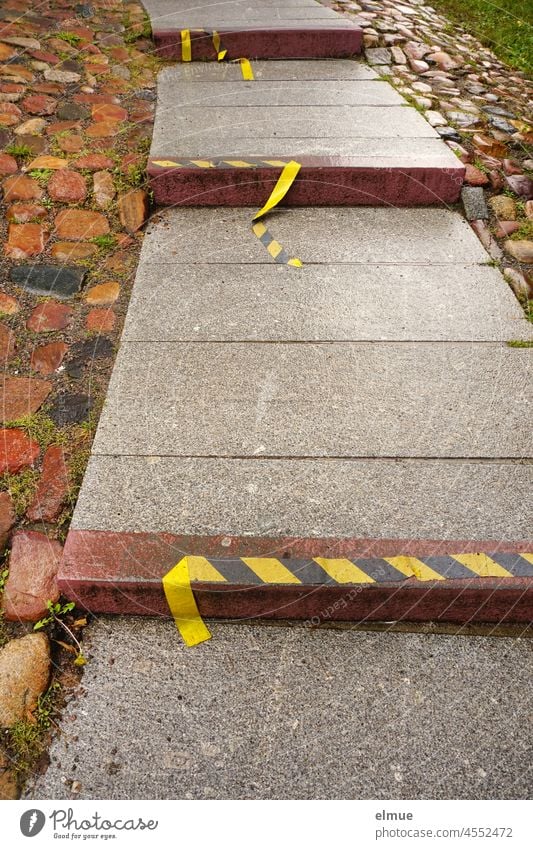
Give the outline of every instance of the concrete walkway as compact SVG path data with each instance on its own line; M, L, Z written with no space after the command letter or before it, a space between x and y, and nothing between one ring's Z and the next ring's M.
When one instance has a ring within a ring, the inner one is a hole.
M246 625L213 626L213 639L191 651L180 643L172 623L117 617L100 620L87 631L85 643L92 658L84 674L84 695L68 705L61 734L51 746L51 766L28 790L28 798L137 799L347 798L408 799L528 799L533 775L530 755L532 744L529 693L532 645L530 640L411 634L360 633ZM71 791L73 781L82 783L78 794Z
M94 611L166 612L160 578L182 553L225 556L235 578L194 582L200 609L237 618L251 614L250 598L263 616L347 618L345 610L327 607L331 599L354 599L348 618L527 619L533 567L525 555L530 468L523 456L530 439L526 406L528 351L507 347L507 340L531 339L531 331L508 287L460 214L442 207L412 210L384 207L279 209L268 221L278 240L305 264L301 270L274 263L250 228L250 208L166 210L156 217L148 231L109 394L65 550L62 589ZM192 651L184 648L169 620L103 617L86 631L84 694L68 707L48 771L28 789L28 797L71 798L74 780L82 798L525 798L529 787L531 739L525 700L532 649L528 641L452 636L350 632L235 624L213 626L213 640ZM330 558L377 557L380 570L402 568L395 553L431 558L433 580L413 578L386 585L338 578L357 569L351 561L317 559L326 552ZM395 94L375 80L370 91L360 70L352 91L381 98L419 127L419 116L394 105ZM269 583L248 565L258 554L277 563L278 582ZM332 568L336 563L337 578L307 586L303 575ZM152 158L178 153L162 146L163 110ZM492 553L492 559L463 558L462 566L453 553ZM298 554L307 558L288 578L286 565ZM428 129L427 137L439 157L448 153ZM444 564L471 575L449 581ZM192 71L196 86L210 69ZM197 97L186 85L180 97Z
M511 291L464 219L442 205L457 198L464 168L431 126L368 68L352 59L258 62L256 80L239 79L232 63L192 62L161 72L151 164L155 198L182 206L158 213L147 232L120 350L67 543L60 579L64 591L95 612L168 612L160 580L183 554L198 556L193 577L203 615L309 617L333 600L340 604L351 584L358 590L334 619L447 619L451 621L529 621L533 570L526 505L531 467L523 461L529 438L529 351L506 346L509 340L531 340L533 333ZM252 230L250 204L265 204L286 160L295 155L305 164L282 202L306 208L278 209L269 217L270 237L303 262L303 269L276 263ZM208 4L193 21L212 34L218 12ZM440 203L440 208L404 209L389 204L397 196L399 205ZM277 7L255 0L266 22ZM162 13L159 0L151 7L155 25ZM233 558L231 565L208 562L207 558Z

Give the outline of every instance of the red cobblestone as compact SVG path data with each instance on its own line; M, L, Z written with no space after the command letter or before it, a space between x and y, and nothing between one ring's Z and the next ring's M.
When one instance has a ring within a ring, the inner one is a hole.
M67 305L55 303L50 301L39 304L34 308L27 322L27 328L35 332L48 332L65 329L69 325L73 315L73 309Z
M54 602L60 597L56 577L62 553L61 544L44 534L33 531L16 531L13 536L9 574L5 587L3 602L4 617L9 621L35 621L46 613L48 600Z
M48 183L47 188L47 192L52 199L62 202L75 203L82 201L86 198L87 194L86 182L83 176L77 172L66 169L62 169L53 174Z
M14 428L5 429L0 429L0 475L5 473L16 474L23 469L32 466L40 455L40 447L37 442L29 438L22 429Z
M31 369L39 373L44 376L51 374L59 368L68 349L68 345L63 342L54 342L35 348L32 353L30 365Z
M100 309L94 308L88 314L86 320L86 326L87 330L98 332L107 332L113 330L116 320L116 316L112 309Z
M22 102L22 106L26 112L36 115L50 115L54 113L57 107L57 101L53 98L49 97L44 94L38 95L31 95L25 98Z
M109 233L109 223L103 214L87 210L73 209L60 211L55 219L56 233L61 238L71 239L85 241L101 235Z
M43 460L42 474L33 500L27 511L27 518L31 521L41 521L52 522L58 518L69 489L69 482L63 449L61 446L52 445L46 450Z
M8 230L8 240L4 250L6 255L16 259L22 259L39 254L44 250L47 234L45 230L41 225L34 223L28 223L24 224L10 224Z

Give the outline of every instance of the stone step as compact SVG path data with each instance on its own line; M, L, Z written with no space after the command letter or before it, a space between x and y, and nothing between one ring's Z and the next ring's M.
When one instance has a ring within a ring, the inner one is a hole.
M429 124L387 83L376 78L372 71L353 61L301 62L261 62L255 81L245 81L236 66L205 64L193 67L182 65L164 69L159 76L156 119L148 169L155 200L162 205L261 206L271 192L285 162L295 158L303 167L283 203L291 206L393 204L397 206L456 202L464 175L464 167Z
M272 227L305 261L301 270L275 264L251 231L249 209L167 209L157 216L146 234L124 335L66 546L59 580L65 593L92 611L169 615L160 579L184 555L193 556L191 578L202 614L221 617L314 618L331 609L330 618L364 620L529 621L533 588L533 564L528 503L532 467L528 458L529 352L503 345L505 338L531 338L531 331L500 272L486 265L488 256L460 215L445 209L288 209L272 215Z
M245 3L229 2L222 4L200 3L192 5L186 0L147 0L145 6L150 16L154 41L161 55L168 59L182 60L181 31L190 30L192 60L216 60L217 56L212 37L213 30L219 33L221 48L227 50L227 59L281 59L349 57L359 54L362 48L362 29L314 0L309 2L273 3L268 0L249 0Z

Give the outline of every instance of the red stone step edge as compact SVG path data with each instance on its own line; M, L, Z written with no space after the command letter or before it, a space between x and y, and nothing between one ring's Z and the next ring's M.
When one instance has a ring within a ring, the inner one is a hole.
M457 159L457 167L428 167L360 166L348 157L300 157L301 169L296 180L281 204L291 206L329 206L392 205L396 207L455 203L459 197L465 171L464 165ZM261 206L272 190L279 176L281 166L228 167L215 161L214 167L198 167L192 164L175 166L162 166L155 163L173 161L174 157L159 156L149 159L147 169L155 203L161 206ZM287 157L271 156L272 160L288 161ZM228 160L243 158L229 155Z
M298 59L349 58L361 54L363 41L363 32L359 27L348 23L343 27L328 27L324 25L309 24L276 29L275 25L269 28L248 26L223 28L218 30L222 47L227 50L229 59L237 59L243 57L250 59ZM182 54L181 41L181 30L189 28L185 19L183 27L164 29L153 28L153 38L158 53L162 58L181 60ZM216 61L217 58L212 39L207 30L195 32L195 28L190 28L193 61L198 60Z
M60 590L81 607L95 614L101 613L170 616L161 584L162 577L185 554L206 556L351 557L390 557L400 554L420 557L461 552L531 552L531 542L407 540L256 538L179 536L167 533L144 533L72 530L68 534L59 575ZM327 621L388 621L472 623L533 623L533 578L483 578L421 582L411 578L399 583L347 585L241 584L192 583L201 616L236 620L253 618L306 620L314 624Z

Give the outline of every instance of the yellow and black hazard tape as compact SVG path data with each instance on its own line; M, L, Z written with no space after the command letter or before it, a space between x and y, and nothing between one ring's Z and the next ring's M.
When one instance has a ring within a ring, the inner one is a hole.
M280 202L290 189L301 167L299 163L291 161L285 164L276 184L265 204L253 217L252 230L259 240L266 248L269 254L277 263L284 264L294 267L303 267L300 259L291 256L271 234L264 224L258 220L264 216Z
M150 164L163 168L188 168L192 167L202 169L225 168L256 168L267 165L273 168L283 168L288 164L285 160L273 159L251 158L246 160L229 158L225 159L218 158L204 159L181 159L179 160L167 158L150 160Z
M198 29L185 29L180 31L182 59L183 63L192 61L192 48L191 33L204 34L211 37L217 56L217 61L220 62L227 59L228 51L222 47L219 33L215 30L208 30L202 28ZM255 80L250 60L241 56L240 58L227 60L233 62L239 62L242 76L246 80Z
M382 584L400 582L412 578L422 582L440 582L448 580L490 578L496 579L533 578L533 553L498 553L467 553L415 557L402 555L378 558L331 558L321 557L307 558L239 557L217 558L186 555L163 579L163 585L168 604L177 626L187 645L194 645L207 639L211 636L200 616L190 584L227 584L239 586L270 585L330 586L343 585Z
M242 584L348 584L397 582L412 578L422 581L437 581L479 578L502 578L533 577L533 554L485 553L464 553L451 555L437 555L417 557L403 555L379 558L333 558L319 557L304 559L292 559L259 557L209 558L194 556L187 557L191 581L206 582L226 582Z

